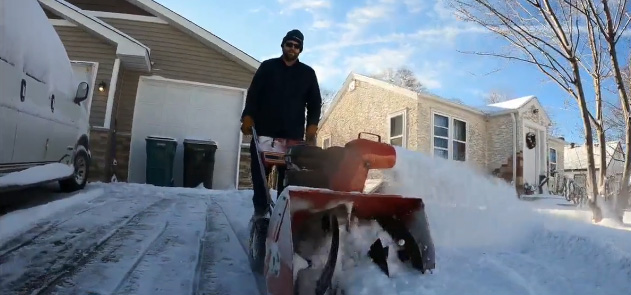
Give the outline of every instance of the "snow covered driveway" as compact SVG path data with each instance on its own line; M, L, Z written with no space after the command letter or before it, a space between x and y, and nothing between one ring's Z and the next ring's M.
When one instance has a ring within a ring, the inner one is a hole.
M242 245L237 239L221 208L214 199L228 199L243 192L217 192L193 189L167 189L133 184L92 184L82 194L42 206L10 213L0 218L0 294L249 294L259 293ZM248 212L233 212L235 218L249 219Z
M140 295L223 294L250 295L259 293L260 279L251 274L244 246L248 237L247 225L251 212L250 191L212 191L200 189L163 188L143 185L119 183L115 184L90 184L85 191L68 198L40 206L13 212L0 217L0 294L135 294ZM519 294L531 295L627 294L631 287L631 230L590 224L582 220L563 216L554 211L554 204L518 201L509 197L504 201L499 200L504 191L492 185L477 185L423 190L437 253L437 268L433 274L422 275L416 271L393 265L389 279L369 260L360 261L358 267L344 271L342 285L347 287L347 295L390 294L454 295ZM440 185L438 175L423 180ZM427 185L414 180L414 185L422 187Z

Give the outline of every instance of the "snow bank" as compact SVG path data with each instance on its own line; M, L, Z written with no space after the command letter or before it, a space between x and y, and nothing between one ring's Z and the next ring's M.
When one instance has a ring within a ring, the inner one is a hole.
M93 189L77 194L71 197L52 202L42 205L12 212L0 217L0 245L1 245L8 240L34 227L38 223L74 205L88 203L94 199L104 194L104 189Z
M436 246L478 246L511 244L523 239L524 234L539 226L537 213L524 206L523 202L518 200L515 190L510 184L489 175L484 175L466 163L451 161L396 147L397 161L394 168L383 171L387 182L384 186L384 192L422 198L425 203L430 225Z
M19 186L33 184L48 181L52 179L58 179L66 177L74 173L73 167L62 163L52 163L49 164L37 166L17 172L10 173L4 176L0 177L0 187L15 186Z
M67 53L60 39L37 0L0 0L0 57L49 86L49 93L55 90L64 94L74 96L78 85L75 80L74 73Z

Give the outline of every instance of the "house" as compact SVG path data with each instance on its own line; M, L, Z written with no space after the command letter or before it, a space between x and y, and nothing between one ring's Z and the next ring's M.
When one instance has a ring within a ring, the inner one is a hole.
M260 62L209 32L158 3L151 0L38 0L59 35L69 55L78 78L90 83L93 90L86 106L90 113L91 134L90 147L93 157L91 180L108 181L114 177L119 181L143 183L145 179L145 139L148 135L175 138L178 142L174 171L175 186L182 185L182 166L183 140L187 138L214 140L218 146L215 159L215 168L213 188L222 189L236 188L239 176L239 160L241 156L241 143L245 141L239 131L240 114L244 104L246 90Z
M428 94L420 94L392 84L355 73L350 73L321 120L317 143L323 147L342 145L357 137L360 132L368 132L380 135L384 142L422 152L426 154L451 160L464 162L487 173L494 173L510 182L516 180L517 189L522 189L525 183L535 185L539 183L540 175L549 175L548 157L552 150L554 158L551 163L560 167L565 140L548 136L549 118L536 97L530 96L476 108ZM533 145L527 144L531 139L535 139Z
M564 163L564 175L569 178L573 179L579 185L585 187L587 176L587 148L583 145L578 145L571 143L564 147L564 152L565 156ZM606 153L605 157L606 169L606 176L611 180L610 184L616 185L620 183L624 169L624 152L620 141L608 141L605 147ZM601 166L600 161L600 154L599 143L594 143L594 158L596 173L598 175Z

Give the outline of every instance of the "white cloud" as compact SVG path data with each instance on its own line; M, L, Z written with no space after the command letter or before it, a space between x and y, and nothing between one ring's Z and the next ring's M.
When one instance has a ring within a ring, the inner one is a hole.
M474 34L489 33L485 29L471 26L467 27L446 26L441 28L435 28L421 29L415 32L407 34L399 33L394 33L386 35L372 36L368 38L356 39L342 39L317 46L306 48L305 51L313 52L320 51L333 51L351 47L357 47L371 45L399 43L408 43L418 41L423 41L420 43L414 43L415 46L422 46L427 47L439 44L443 47L449 43L455 41L461 34Z
M311 30L315 30L326 29L331 27L333 23L325 12L331 8L331 0L278 0L278 2L282 7L280 14L284 14L296 10L301 10L307 12L311 14L313 18L313 22L310 28Z
M333 23L331 20L327 19L317 19L313 22L312 27L312 29L324 29L329 28L331 27Z
M408 65L411 57L414 52L413 47L400 47L402 48L390 49L392 48L382 49L373 53L352 56L345 59L344 64L349 71L353 71L370 75L378 73L387 68L396 68L404 65Z
M358 39L367 27L378 21L383 20L392 15L395 10L395 6L391 2L391 0L377 0L377 2L369 0L364 6L358 7L353 9L346 14L346 21L339 26L344 32L341 36L340 40L351 41Z
M403 2L410 13L417 13L422 11L425 7L425 3L423 3L423 0L403 0Z
M278 3L285 6L283 10L309 10L327 8L331 8L331 2L328 0L278 0Z

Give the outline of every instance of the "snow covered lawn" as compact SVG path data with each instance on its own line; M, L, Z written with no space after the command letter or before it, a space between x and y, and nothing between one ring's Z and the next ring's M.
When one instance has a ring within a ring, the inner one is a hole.
M38 207L13 212L0 217L0 294L256 294L259 289L256 278L250 271L245 249L248 237L247 225L251 214L251 191L213 191L201 189L166 188L124 183L108 184L89 184L86 191L69 198ZM348 295L371 294L470 294L475 295L498 294L569 294L627 294L631 287L631 233L628 226L596 225L581 217L582 211L557 205L565 201L550 198L531 202L519 201L508 186L475 174L463 167L409 154L408 160L388 172L399 179L385 188L389 193L401 193L408 197L423 196L437 251L437 269L431 274L422 274L402 266L392 266L389 279L370 260L361 261L357 267L345 271L342 276Z

